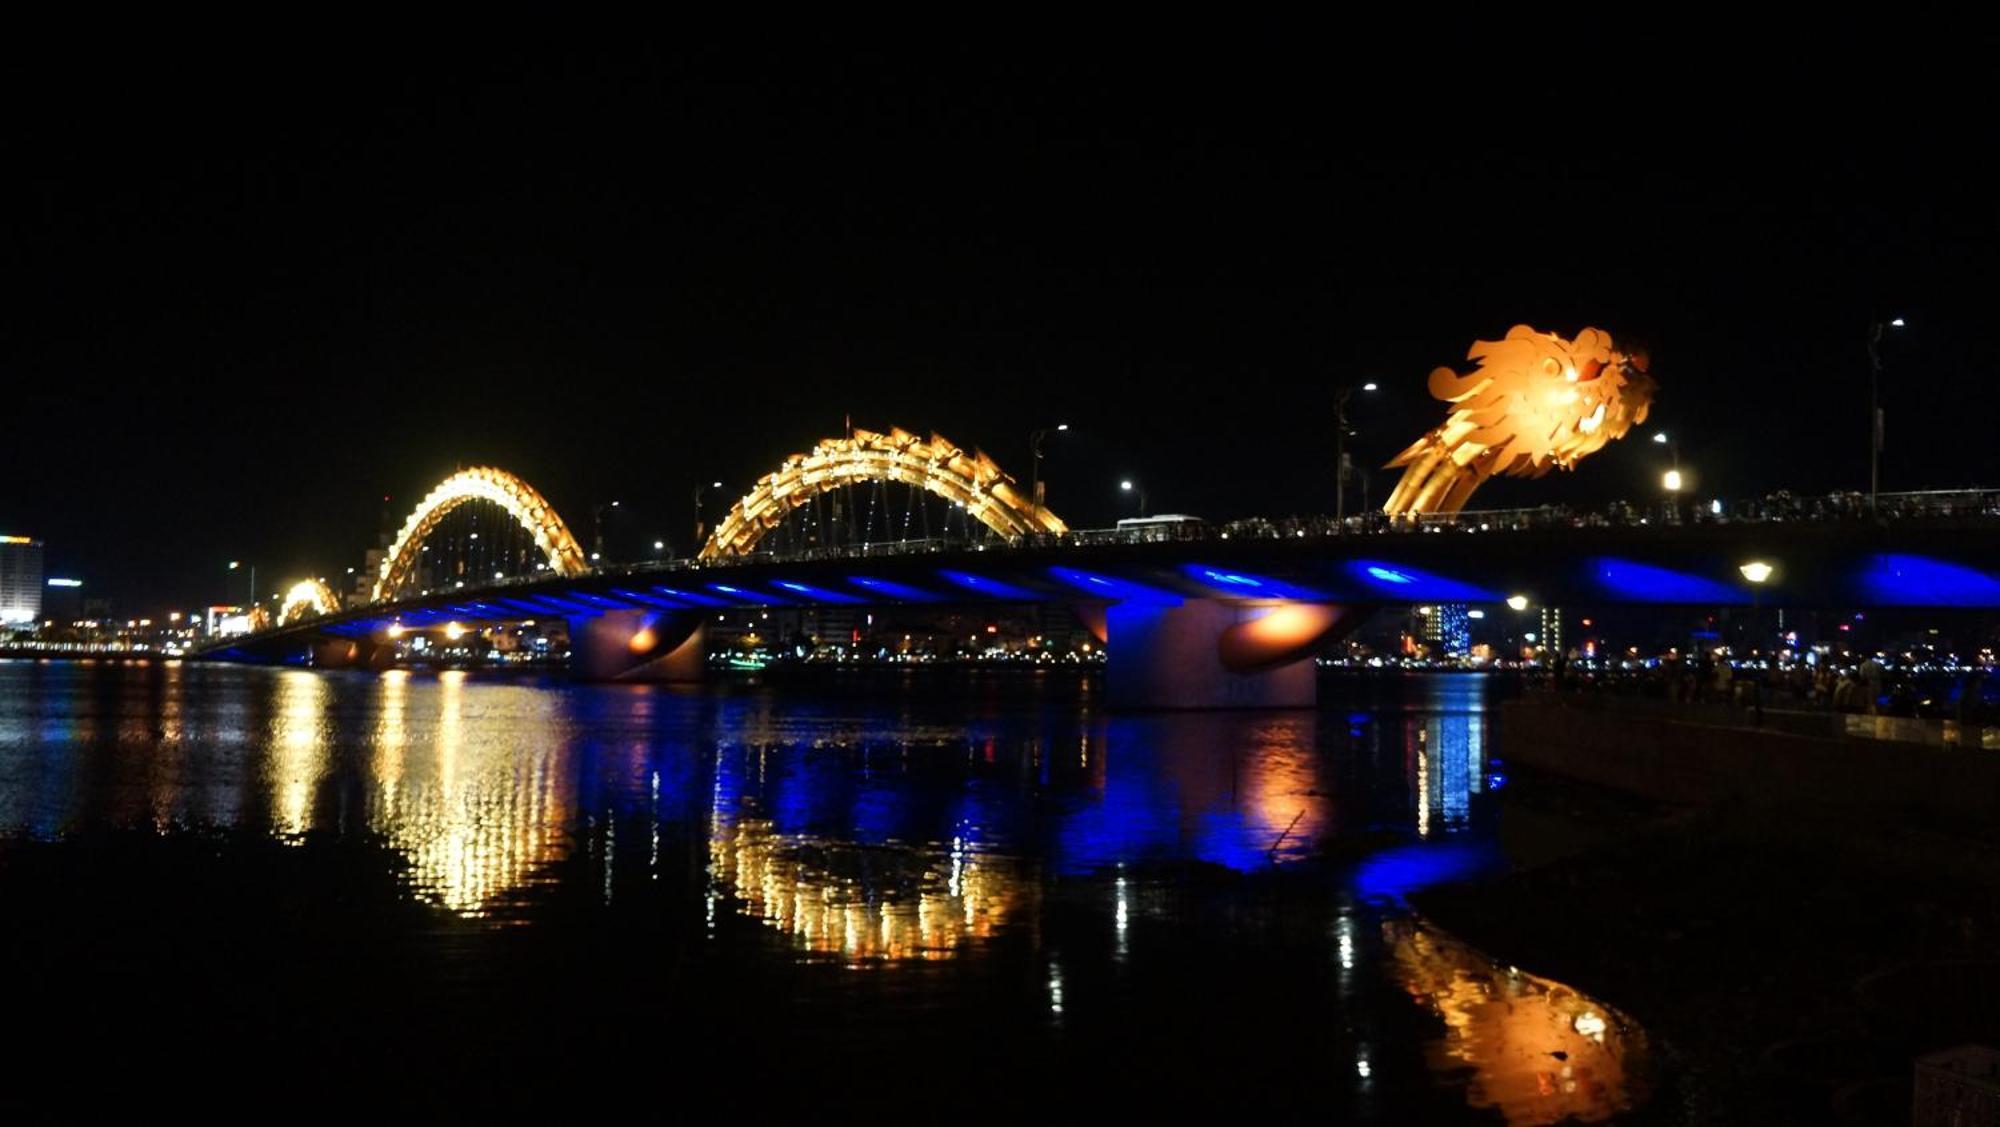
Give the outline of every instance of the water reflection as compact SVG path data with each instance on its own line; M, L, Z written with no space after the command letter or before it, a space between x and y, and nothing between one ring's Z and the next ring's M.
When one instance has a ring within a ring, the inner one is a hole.
M1444 1020L1444 1035L1426 1047L1432 1066L1440 1071L1470 1069L1467 1097L1472 1107L1497 1109L1509 1123L1543 1124L1569 1120L1598 1123L1632 1107L1639 1097L1634 1065L1644 1058L1645 1034L1625 1016L1559 983L1496 964L1475 949L1419 920L1399 919L1382 925L1397 976L1412 998Z
M512 685L480 685L481 708L471 715L466 674L449 670L413 690L406 677L392 675L381 682L381 724L372 759L379 772L366 822L409 858L409 879L419 894L455 911L473 915L491 908L504 894L527 887L569 851L569 829L576 816L576 792L565 729L546 694Z
M725 687L678 691L391 673L380 676L168 665L148 667L0 664L0 833L52 837L98 825L222 825L295 842L311 835L379 837L405 861L404 884L416 897L462 915L536 927L550 919L535 895L575 881L593 904L613 905L637 890L701 909L715 948L746 935L843 982L880 983L947 960L975 975L1026 947L1033 966L1006 979L1059 1035L1103 1021L1107 980L1158 973L1162 929L1230 949L1240 924L1183 914L1185 889L1265 888L1236 874L1279 874L1255 913L1322 910L1338 895L1338 918L1318 917L1315 957L1331 977L1324 1012L1368 1005L1378 992L1418 999L1441 1023L1426 1064L1442 1077L1465 1076L1467 1102L1517 1121L1602 1117L1630 1103L1630 1068L1645 1038L1612 1012L1548 980L1511 972L1406 916L1400 897L1431 882L1478 875L1496 863L1480 681L1440 681L1407 707L1272 714L1100 715L1085 698L902 696L874 699ZM1364 1100L1421 1049L1390 1034L1371 1037L1342 1076ZM1091 943L1064 942L1061 914L1088 920Z
M958 845L948 852L900 847L859 847L852 844L777 834L768 818L718 818L712 844L711 874L742 904L742 911L793 937L805 951L838 956L853 965L911 959L941 959L960 953L971 941L989 939L1013 917L1032 910L1036 887L1019 876L1011 860L982 860Z

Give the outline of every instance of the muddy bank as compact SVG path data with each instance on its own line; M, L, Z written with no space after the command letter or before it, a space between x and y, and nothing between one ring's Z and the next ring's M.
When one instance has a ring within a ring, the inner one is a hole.
M2000 844L1990 837L1950 835L1726 804L1696 810L1653 806L1575 782L1516 771L1502 815L1503 839L1522 868L1490 881L1439 886L1411 898L1420 912L1496 956L1565 980L1624 1009L1646 1025L1661 1053L1662 1077L1649 1117L1662 1122L1907 1122L1911 1057L1922 1051L1972 1040L2000 1043L2000 886Z

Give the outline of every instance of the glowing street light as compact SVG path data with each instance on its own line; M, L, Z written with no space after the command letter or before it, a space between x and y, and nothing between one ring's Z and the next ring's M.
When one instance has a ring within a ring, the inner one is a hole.
M1031 459L1031 501L1034 521L1039 526L1040 516L1044 506L1040 470L1043 453L1043 441L1050 433L1066 433L1070 428L1068 423L1060 423L1052 427L1037 428L1030 433Z
M1129 494L1136 493L1138 501L1138 515L1143 518L1146 514L1147 506L1147 495L1145 489L1130 479L1120 480L1120 491Z
M1878 320L1871 325L1868 340L1868 351L1871 369L1870 376L1871 424L1870 447L1870 516L1876 515L1879 487L1879 456L1884 444L1884 413L1880 405L1879 391L1882 369L1879 347L1885 328L1903 328L1907 324L1901 316L1890 319L1886 324Z
M253 605L257 602L256 593L256 567L254 563L248 565L249 581L249 587L246 605ZM233 560L228 562L228 570L235 571L244 567L241 561Z
M1683 483L1682 472L1677 469L1670 469L1663 474L1662 483L1665 490L1671 493L1677 493L1682 489Z
M1527 595L1517 594L1506 599L1506 605L1511 609L1518 612L1526 610L1530 604Z
M1379 386L1375 381L1369 381L1357 387L1349 386L1338 389L1335 396L1336 418L1336 528L1344 527L1346 481L1351 474L1346 446L1349 428L1346 412L1348 400L1358 391L1371 393L1377 391Z
M693 492L693 501L695 517L695 524L693 542L693 551L699 554L704 543L706 528L703 518L703 508L704 498L708 490L721 490L724 484L718 480L710 483L706 486L696 485Z
M1743 564L1739 567L1739 571L1745 579L1754 584L1762 584L1768 581L1775 571L1774 566L1764 561L1754 560Z

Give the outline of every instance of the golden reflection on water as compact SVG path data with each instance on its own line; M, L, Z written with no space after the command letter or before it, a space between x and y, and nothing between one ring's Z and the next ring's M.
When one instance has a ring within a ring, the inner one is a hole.
M768 818L717 819L711 839L712 872L742 903L741 912L791 936L807 952L841 957L851 965L954 957L974 942L991 938L1014 917L1035 912L1038 885L1022 876L1010 861L978 856L962 848L871 847L776 834Z
M368 734L373 782L367 798L366 825L407 858L410 886L425 899L462 914L482 915L505 893L530 883L539 868L562 858L568 850L565 828L574 818L576 799L568 768L570 742L550 696L525 686L482 685L477 739L468 739L466 673L443 671L432 681L413 681L407 672L393 671L374 681L376 724ZM331 768L332 683L324 674L290 670L280 675L268 770L274 831L287 837L318 828L311 797Z
M481 705L507 719L505 724L480 724L478 740L467 740L465 673L440 672L432 693L411 701L407 685L384 685L384 724L393 710L403 713L400 730L431 734L428 746L400 735L378 743L375 759L384 770L369 824L409 858L411 884L428 899L459 913L481 915L504 893L530 883L538 869L562 858L568 850L564 829L574 817L576 798L568 769L569 745L548 695L521 686L482 685Z
M1427 1064L1440 1074L1471 1070L1466 1096L1472 1107L1496 1109L1511 1124L1544 1124L1567 1120L1599 1123L1633 1107L1643 1095L1647 1042L1641 1027L1621 1014L1563 984L1495 964L1477 950L1420 920L1393 920L1383 925L1395 975L1412 997L1445 1021L1445 1035L1426 1046Z
M313 787L328 766L327 732L330 688L325 677L309 671L296 670L280 673L270 742L273 758L268 770L272 791L273 827L282 835L297 835L309 829L309 808Z

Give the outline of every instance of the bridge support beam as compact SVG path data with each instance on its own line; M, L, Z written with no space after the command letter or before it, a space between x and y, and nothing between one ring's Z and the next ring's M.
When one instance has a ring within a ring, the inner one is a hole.
M689 682L702 680L706 671L706 631L700 614L663 611L622 610L568 619L571 673L578 679L600 681Z
M1299 602L1250 603L1192 598L1176 604L1114 603L1108 610L1106 692L1111 707L1123 709L1306 708L1316 706L1317 652L1325 641L1356 626L1363 616L1351 607Z

